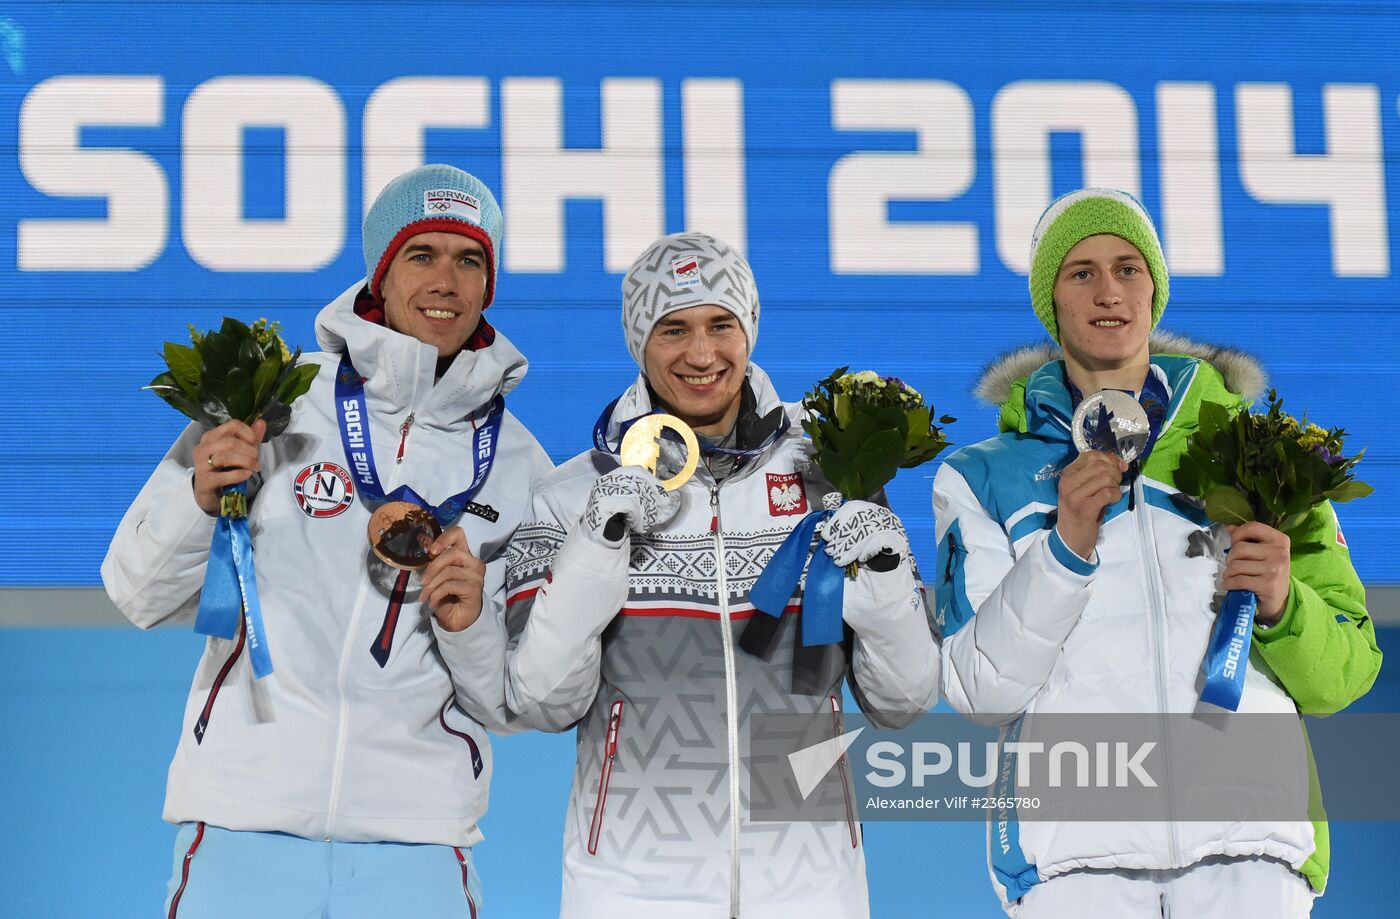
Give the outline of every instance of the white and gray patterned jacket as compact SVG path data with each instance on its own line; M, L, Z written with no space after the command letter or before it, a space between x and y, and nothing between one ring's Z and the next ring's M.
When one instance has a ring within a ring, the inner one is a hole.
M681 510L661 529L610 548L590 539L565 539L583 512L593 482L619 464L615 455L591 449L547 475L536 491L531 515L512 542L508 572L507 709L532 726L558 732L577 725L578 756L564 841L563 917L656 917L864 917L869 913L862 845L844 770L839 774L847 819L830 822L748 822L748 780L740 766L747 754L750 717L768 713L830 713L833 733L842 732L842 681L849 676L860 707L871 713L918 714L936 703L940 666L929 614L908 558L890 573L864 571L846 587L844 617L855 636L844 645L831 646L816 668L816 693L794 692L792 670L798 616L784 615L766 661L736 646L753 610L747 592L777 547L831 487L808 464L808 445L797 422L799 405L781 403L763 370L750 364L747 422L759 438L786 416L793 421L786 433L718 485L703 467L679 491ZM645 381L640 377L613 408L607 442L616 444L620 423L652 409Z

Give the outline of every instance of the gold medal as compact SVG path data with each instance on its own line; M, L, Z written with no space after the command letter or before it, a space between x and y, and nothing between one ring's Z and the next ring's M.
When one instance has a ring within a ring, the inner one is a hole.
M627 466L639 466L655 474L660 456L660 439L664 429L674 430L683 440L687 451L685 464L675 476L660 483L665 491L672 491L680 487L691 478L697 467L700 453L698 443L694 433L688 425L675 416L667 414L646 415L631 425L623 439L620 454L621 464Z
M372 513L368 528L368 539L374 554L387 564L399 569L409 570L423 568L433 559L428 550L442 532L441 526L431 512L414 503L399 501L383 504Z

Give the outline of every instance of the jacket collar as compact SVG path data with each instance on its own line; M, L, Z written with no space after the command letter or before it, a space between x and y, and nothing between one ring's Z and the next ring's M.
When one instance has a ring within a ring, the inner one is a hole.
M511 392L523 378L529 365L525 358L499 330L487 345L459 353L440 380L434 381L438 356L436 347L356 315L355 304L366 284L362 281L355 283L319 312L316 322L317 340L325 351L338 355L348 352L357 372L366 379L366 391L387 414L398 414L410 409L415 413L415 423L448 429L487 405L497 396Z
M1049 343L1017 348L991 363L983 373L974 392L977 397L1002 409L999 424L1002 431L1020 431L1051 440L1068 439L1072 407L1059 347ZM1175 415L1201 364L1207 364L1219 373L1227 390L1252 400L1266 387L1266 375L1256 358L1238 350L1197 343L1179 335L1158 331L1149 340L1151 367L1165 385L1170 398L1167 424Z
M800 405L782 402L766 373L751 361L746 371L740 414L736 420L737 446L741 449L751 449L760 445L787 421L788 430L758 455L743 463L729 478L739 479L763 465L763 460L791 438L802 436L802 428L790 420L798 416ZM622 424L652 411L656 404L645 376L640 374L631 386L622 394L600 422L606 437L607 452L614 455L620 447ZM714 483L702 462L696 472L696 480L706 485Z
M767 374L756 363L748 362L744 385L748 391L743 397L743 405L748 411L742 411L738 420L740 446L745 446L745 442L756 435L759 442L770 434L782 421L787 413L787 407L780 399ZM625 422L651 412L656 406L646 377L641 373L619 398L613 407L605 427L606 437L609 445L615 447L619 441L621 425Z

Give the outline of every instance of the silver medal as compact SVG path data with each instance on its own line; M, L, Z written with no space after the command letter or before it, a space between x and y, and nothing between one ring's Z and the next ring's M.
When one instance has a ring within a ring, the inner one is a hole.
M1086 396L1075 411L1071 423L1071 431L1074 444L1080 453L1093 450L1117 454L1130 463L1142 455L1150 437L1150 427L1146 412L1136 398L1120 390L1103 389Z

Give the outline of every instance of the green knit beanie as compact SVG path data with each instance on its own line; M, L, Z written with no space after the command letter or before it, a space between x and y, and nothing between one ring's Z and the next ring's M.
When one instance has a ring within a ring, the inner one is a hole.
M1085 238L1103 234L1115 235L1132 244L1142 253L1153 281L1152 326L1157 326L1168 300L1169 277L1160 242L1151 219L1142 206L1132 195L1115 189L1089 188L1069 193L1057 199L1043 214L1033 234L1029 285L1034 311L1054 340L1060 342L1053 295L1056 278L1065 257L1072 248Z

